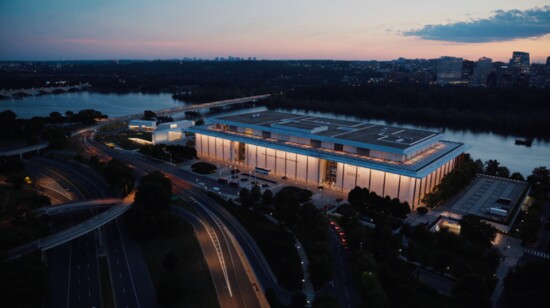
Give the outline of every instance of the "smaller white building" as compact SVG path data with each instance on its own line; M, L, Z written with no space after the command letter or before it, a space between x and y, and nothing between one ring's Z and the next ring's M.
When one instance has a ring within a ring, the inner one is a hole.
M153 131L157 128L156 121L152 120L131 120L128 125L128 128L134 130Z
M157 128L153 133L152 139L154 144L168 144L181 142L185 140L185 131L190 127L194 126L194 121L184 120L179 121L164 123L160 124Z

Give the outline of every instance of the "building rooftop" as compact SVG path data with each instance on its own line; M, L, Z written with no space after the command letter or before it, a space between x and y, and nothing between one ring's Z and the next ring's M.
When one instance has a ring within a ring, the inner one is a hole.
M485 219L503 224L507 224L511 217L510 216L514 214L524 197L528 188L528 184L523 182L483 175L479 175L479 177L475 180L464 194L444 205L443 209L455 214L464 215L471 214L479 216ZM490 212L491 208L504 210L503 215L496 215Z
M281 130L286 130L290 135L293 132L309 134L313 140L317 136L340 139L343 141L349 141L400 149L406 149L426 140L442 135L440 133L382 125L373 124L361 121L353 121L327 118L314 116L293 114L273 111L254 112L253 113L234 115L216 118L218 122L230 125L248 125L259 126L266 131Z

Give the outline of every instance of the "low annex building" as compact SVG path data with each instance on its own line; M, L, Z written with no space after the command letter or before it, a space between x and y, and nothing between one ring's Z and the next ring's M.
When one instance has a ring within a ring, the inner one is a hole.
M373 124L366 122L335 119L271 111L264 111L209 119L205 125L192 127L187 130L196 134L196 149L199 157L223 160L235 165L241 165L316 185L324 185L347 192L357 186L364 187L381 195L399 199L418 206L423 195L439 184L443 176L455 168L460 161L466 148L464 143L445 141L441 133Z
M157 126L156 124L156 120L131 120L128 125L128 129L137 130L147 131L151 131L155 130Z
M159 124L155 131L153 133L152 139L154 144L169 144L181 142L185 141L185 131L190 127L194 126L194 121L186 120L179 121L171 122Z

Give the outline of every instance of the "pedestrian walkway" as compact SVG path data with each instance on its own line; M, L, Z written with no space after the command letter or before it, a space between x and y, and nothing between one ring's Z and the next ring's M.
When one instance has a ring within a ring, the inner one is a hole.
M533 255L540 258L546 259L550 259L550 254L545 253L531 249L526 249L523 251L527 254Z

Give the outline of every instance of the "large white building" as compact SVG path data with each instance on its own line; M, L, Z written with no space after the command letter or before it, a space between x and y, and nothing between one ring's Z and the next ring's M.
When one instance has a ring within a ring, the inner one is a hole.
M338 190L348 191L357 186L364 187L381 195L399 199L418 206L423 195L431 190L441 181L442 177L456 167L460 161L465 148L463 143L445 141L441 133L372 124L365 122L342 120L270 111L235 115L209 119L205 125L188 128L196 134L196 149L199 157L223 160L236 166L240 165L252 168L261 168L271 173L316 185L326 185Z

